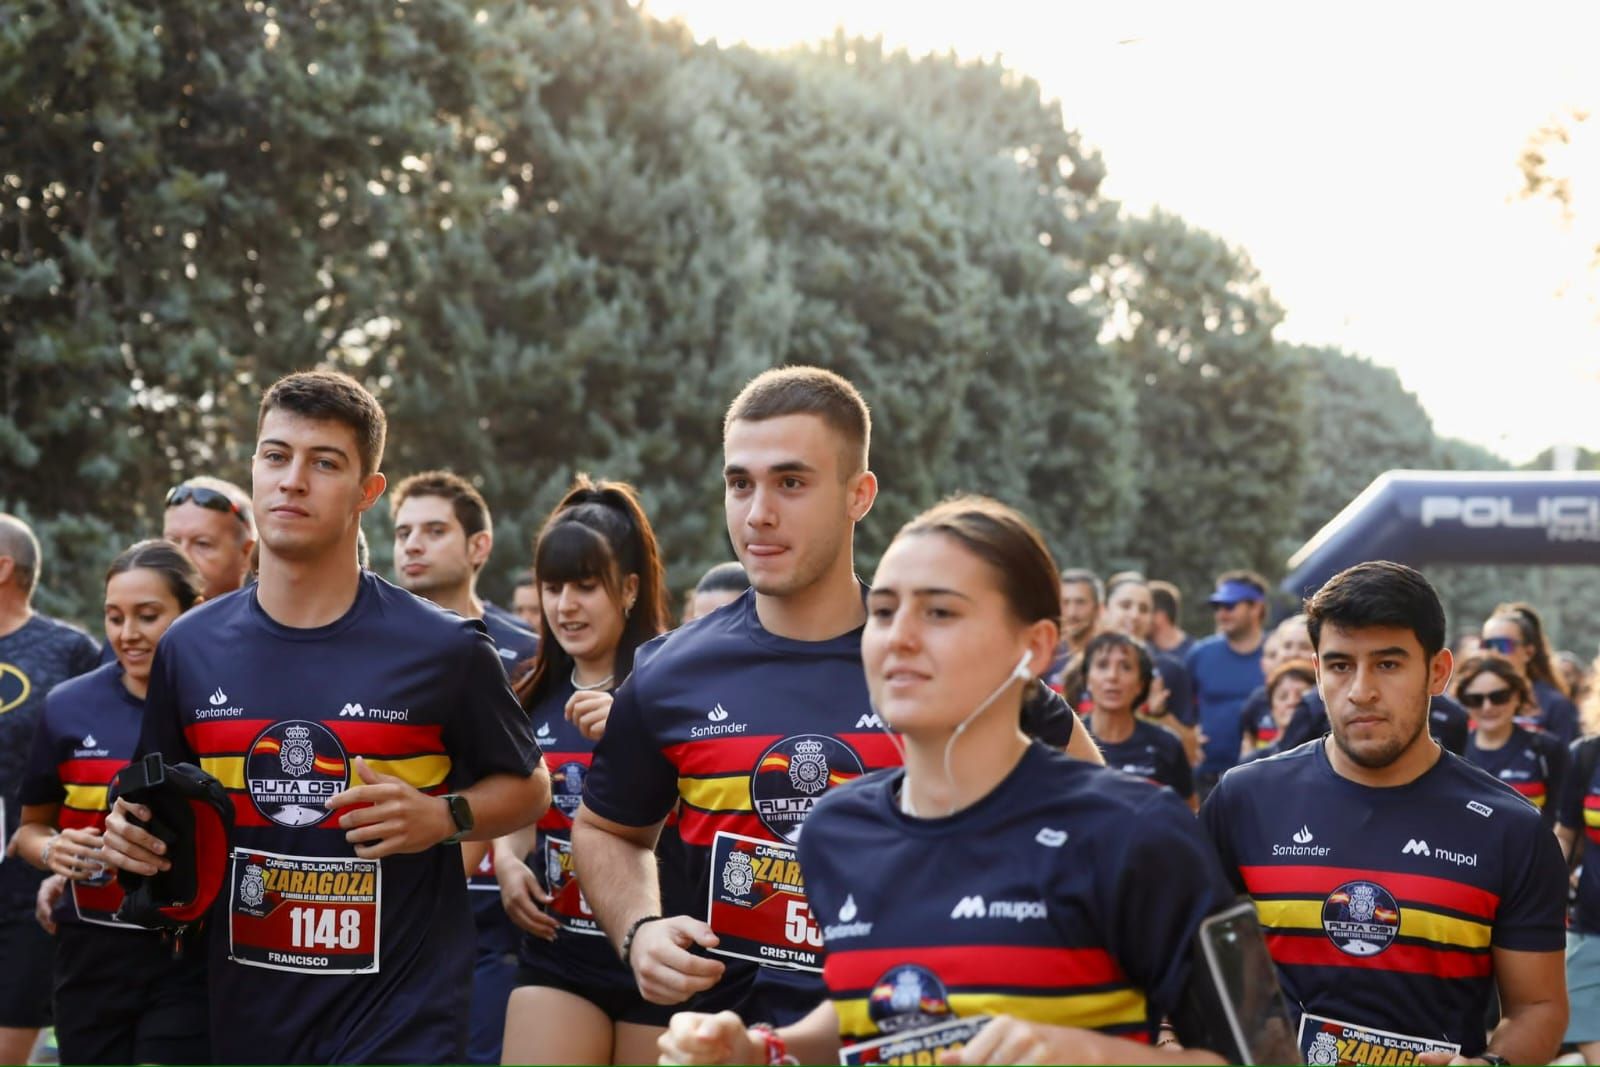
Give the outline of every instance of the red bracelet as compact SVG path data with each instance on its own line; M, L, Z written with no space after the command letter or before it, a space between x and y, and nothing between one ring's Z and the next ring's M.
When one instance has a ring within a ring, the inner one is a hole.
M797 1064L798 1060L789 1054L787 1044L772 1025L767 1023L757 1023L750 1026L749 1030L757 1035L763 1044L766 1056L765 1063L771 1067L780 1067Z

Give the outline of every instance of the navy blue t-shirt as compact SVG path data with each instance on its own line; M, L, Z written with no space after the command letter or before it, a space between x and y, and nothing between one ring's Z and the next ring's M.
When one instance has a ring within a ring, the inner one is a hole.
M1198 718L1206 739L1198 772L1217 776L1238 761L1242 744L1241 711L1252 691L1264 683L1260 644L1252 653L1240 654L1233 650L1224 636L1217 634L1198 641L1189 652L1186 663L1193 685Z
M1547 733L1564 745L1570 745L1579 735L1579 718L1576 705L1556 687L1548 682L1536 679L1532 685L1538 708L1537 715L1517 717L1517 724L1525 729Z
M120 664L114 662L59 684L50 692L32 745L28 774L21 789L20 802L25 805L59 804L59 828L102 830L108 810L107 790L113 776L130 761L138 743L145 704L126 689ZM57 923L87 922L132 930L142 929L114 918L123 896L113 870L109 869L98 879L69 882L69 892L63 893L53 915Z
M1194 794L1193 775L1181 740L1168 731L1147 722L1135 719L1133 731L1127 739L1113 743L1096 738L1107 766L1148 780L1155 784L1169 787L1185 800ZM1092 726L1092 718L1085 723Z
M1170 792L1120 772L1075 760L1034 743L1007 777L983 799L950 817L922 819L904 815L898 802L905 775L900 768L876 773L829 793L814 808L800 842L800 862L826 947L825 980L846 1042L901 1033L953 1017L1003 1013L1042 1023L1082 1027L1149 1042L1162 1018L1176 1011L1188 982L1196 930L1204 917L1231 904L1234 896L1195 818ZM1172 892L1171 871L1184 871L1184 891Z
M45 874L15 856L6 857L5 850L17 828L20 814L18 792L26 775L32 740L48 693L60 682L95 669L99 655L98 645L83 631L51 618L34 613L20 628L0 638L0 916L32 916L35 895Z
M210 984L214 1052L219 1062L458 1062L464 1054L475 939L457 845L375 861L358 859L323 801L358 780L354 758L436 796L495 774L530 775L542 757L484 628L363 572L351 610L328 626L300 630L279 625L260 608L254 586L201 605L172 624L157 648L139 751L198 763L228 788L236 813L227 880L212 913Z
M1485 1048L1484 1020L1493 986L1492 946L1518 951L1557 952L1563 949L1566 870L1554 835L1541 828L1538 811L1511 789L1447 751L1420 777L1402 786L1371 789L1336 774L1320 739L1279 755L1242 765L1224 776L1200 812L1231 880L1254 899L1286 996L1305 1013L1347 1024L1460 1044L1463 1056L1475 1056Z
M1185 726L1194 726L1196 722L1196 709L1194 699L1193 682L1182 660L1173 655L1161 652L1148 642L1145 647L1151 655L1154 668L1169 693L1164 710Z
M1582 866L1572 918L1572 929L1587 935L1600 935L1600 760L1596 761L1586 780L1580 779L1579 766L1585 745L1600 745L1600 739L1588 738L1573 743L1569 749L1569 770L1562 788L1558 813L1558 824L1577 832L1580 846L1584 849Z
M1478 746L1476 733L1472 734L1465 756L1468 761L1515 790L1541 810L1546 829L1553 827L1567 762L1567 748L1550 735L1535 734L1513 725L1510 738L1498 749L1483 749Z
M515 952L520 931L505 913L501 900L493 863L493 850L489 849L468 882L478 936L479 956L503 955ZM518 619L485 603L485 611L482 621L496 647L501 664L508 676L520 664L532 660L537 653L539 638Z

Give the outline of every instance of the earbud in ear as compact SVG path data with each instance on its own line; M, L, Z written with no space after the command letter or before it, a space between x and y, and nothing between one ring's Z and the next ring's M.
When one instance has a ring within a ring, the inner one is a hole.
M1031 651L1025 649L1011 675L1026 683L1032 679L1032 674L1029 667L1032 656Z

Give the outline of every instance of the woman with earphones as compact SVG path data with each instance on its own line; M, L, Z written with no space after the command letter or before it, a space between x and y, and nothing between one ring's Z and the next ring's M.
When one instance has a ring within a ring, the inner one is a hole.
M782 1030L744 1024L734 1014L676 1014L660 1045L664 1063L718 1063L847 1062L899 1059L940 1063L1220 1062L1204 1049L1192 947L1201 921L1233 900L1217 860L1188 809L1169 789L1062 755L1030 740L1019 726L1026 682L1047 666L1058 639L1057 569L1037 531L1016 511L983 497L963 497L936 506L903 527L883 557L869 595L861 657L878 716L904 738L905 767L870 775L825 794L811 813L798 847L812 909L823 930L827 1000L806 1018ZM1184 871L1184 888L1175 892L1173 871Z

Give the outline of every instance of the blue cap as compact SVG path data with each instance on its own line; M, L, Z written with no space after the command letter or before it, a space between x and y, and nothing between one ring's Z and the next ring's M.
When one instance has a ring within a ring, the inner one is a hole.
M1265 597L1263 592L1250 583L1236 580L1221 582L1208 599L1208 603L1212 605L1224 604L1229 605L1244 601L1263 601Z

